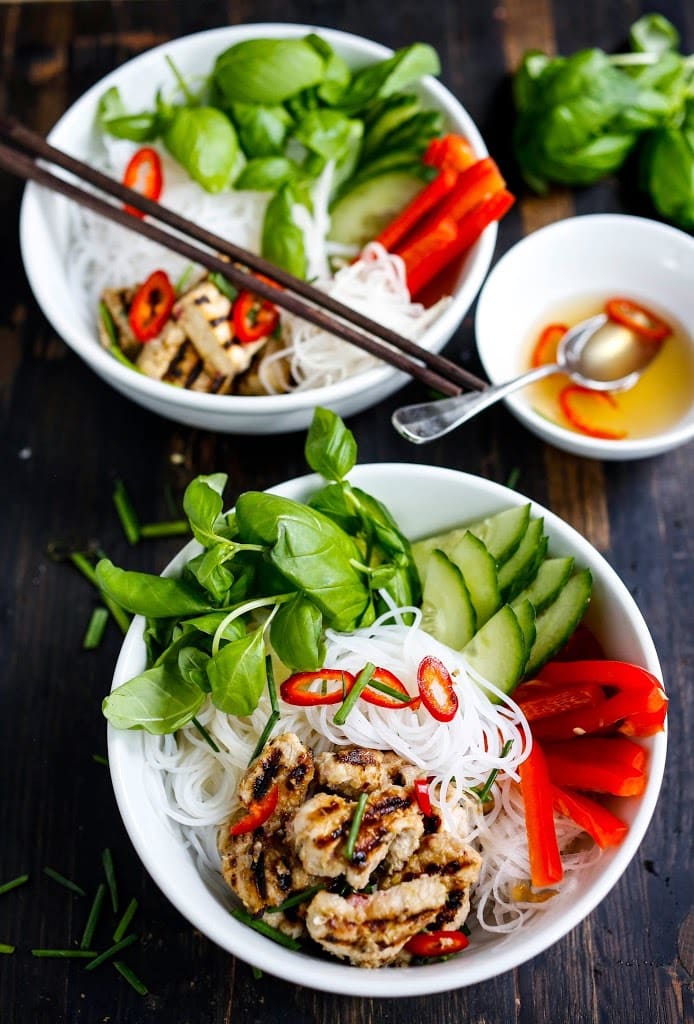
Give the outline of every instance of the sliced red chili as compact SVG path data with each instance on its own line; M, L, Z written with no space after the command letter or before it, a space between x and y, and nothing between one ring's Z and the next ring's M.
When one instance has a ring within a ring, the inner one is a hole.
M280 695L285 702L297 706L315 706L341 703L354 684L356 678L352 673L337 669L323 669L318 671L295 673L283 682L280 687ZM328 689L328 683L338 682L337 688Z
M385 708L401 708L411 705L411 697L403 683L392 673L385 669L377 667L373 672L370 683L362 693L361 698L368 703ZM403 695L406 700L401 700L384 692L372 688L373 682L380 683L392 690Z
M155 338L161 331L169 317L175 301L175 291L166 273L162 269L153 272L137 290L131 304L128 317L130 326L136 338L143 343Z
M257 341L271 334L275 329L279 321L279 313L276 307L269 301L259 297L251 291L244 290L239 293L234 303L232 316L235 336L241 343L246 344Z
M420 811L426 817L432 817L434 812L432 806L429 791L429 779L421 778L414 781L414 786L415 794Z
M261 799L252 803L246 816L231 826L228 833L233 836L239 835L254 831L267 821L276 809L279 797L279 787L276 783Z
M442 722L447 722L453 719L458 709L458 698L455 692L452 679L444 664L438 659L432 656L427 656L421 662L418 668L417 678L420 696L423 704L435 719Z
M129 162L124 172L123 183L128 187L155 201L159 199L163 186L163 177L161 161L157 152L148 146L137 150ZM124 208L126 212L140 218L144 218L144 213L127 204Z
M533 350L531 362L531 366L535 367L556 362L558 345L564 335L568 329L568 325L555 323L549 325L541 332Z
M578 385L568 385L559 393L559 403L564 415L575 429L589 436L610 440L619 440L626 437L626 432L619 422L618 410L619 406L613 395L608 392L594 390Z
M661 318L647 308L628 299L619 297L608 300L606 304L606 312L609 318L633 331L642 338L650 342L660 342L672 333L672 328Z
M414 956L425 958L436 958L456 953L465 949L469 944L468 938L460 931L443 931L421 932L411 938L405 945L405 950Z

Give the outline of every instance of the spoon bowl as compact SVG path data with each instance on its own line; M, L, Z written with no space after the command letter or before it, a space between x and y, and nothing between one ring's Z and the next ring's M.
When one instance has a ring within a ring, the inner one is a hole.
M634 331L613 321L605 314L599 314L577 324L566 332L558 346L556 362L542 365L499 385L489 386L480 392L466 393L450 398L409 405L396 410L392 417L392 423L400 435L415 444L426 443L440 438L504 397L532 383L557 372L564 373L580 386L599 391L623 391L632 388L658 352L660 346L645 341Z

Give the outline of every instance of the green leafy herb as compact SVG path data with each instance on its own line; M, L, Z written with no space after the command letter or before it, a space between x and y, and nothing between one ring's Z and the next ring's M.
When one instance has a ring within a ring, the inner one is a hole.
M276 106L293 96L321 82L324 72L324 61L311 44L304 39L265 39L260 38L242 41L223 52L216 60L213 72L214 84L226 102Z
M263 224L261 249L263 257L278 266L300 278L305 278L307 263L303 233L294 220L293 207L298 198L293 192L290 184L285 184L280 187L266 208Z
M212 700L216 707L229 714L244 715L250 714L256 707L266 682L265 659L265 651L263 637L265 627L261 625L257 629L237 640L230 641L208 661L206 670L211 687Z
M311 469L330 480L342 480L354 467L357 457L357 445L353 434L339 417L329 409L317 407L310 426L305 444L305 458Z
M44 867L43 872L49 877L70 891L74 893L82 896L86 895L85 890L83 889L73 881L50 867Z
M95 569L86 556L78 552L73 552L68 556L71 562L95 587L101 595L110 613L119 626L123 634L127 633L130 626L130 618L116 600L112 599L109 595L103 592Z
M641 16L630 28L629 37L631 47L633 51L661 54L671 50L678 50L680 43L680 37L678 31L663 15L656 13Z
M102 704L102 712L115 728L143 729L153 735L172 733L185 726L200 709L205 699L205 692L194 684L183 679L177 667L169 664L163 664L147 670L123 684L106 697Z
M268 106L236 102L232 104L230 113L237 130L240 142L245 154L251 161L255 158L277 157L282 156L287 135L293 120L286 108L280 105ZM236 182L236 188L250 187Z
M7 882L0 885L0 895L2 895L25 884L29 879L29 874L23 874Z
M102 864L110 895L113 912L117 914L119 903L117 886L112 856L111 852L109 848L105 848L102 853Z
M323 666L325 650L323 639L323 617L318 607L308 598L298 592L291 600L279 608L271 624L270 637L273 648L283 664L294 670L318 670Z
M143 614L154 618L184 616L197 614L210 610L210 603L203 591L181 580L118 569L109 559L101 559L96 567L96 583L105 594L123 608L135 614Z
M134 114L127 113L119 91L116 87L111 87L100 98L97 108L97 122L102 131L117 138L125 139L135 142L144 142L154 140L159 133L160 128L157 113L148 111Z
M353 76L349 86L341 95L338 102L339 108L351 111L357 110L364 105L394 94L425 75L437 75L440 71L440 63L436 52L428 44L416 43L399 50L390 58L359 70Z
M292 160L284 156L269 156L250 159L235 182L235 188L257 191L278 191L283 185L298 179L301 173L300 167Z
M203 188L212 193L220 192L231 185L239 158L239 144L234 127L223 112L212 107L179 107L163 135L165 145L172 155Z
M101 911L106 891L106 887L105 883L100 883L97 888L93 902L87 920L80 944L80 950L88 950L91 944Z
M145 985L123 961L119 960L115 960L113 964L115 968L139 995L143 996L147 995L149 990Z
M359 797L351 824L347 841L343 851L345 857L349 862L353 858L358 837L368 797L368 793L362 793Z

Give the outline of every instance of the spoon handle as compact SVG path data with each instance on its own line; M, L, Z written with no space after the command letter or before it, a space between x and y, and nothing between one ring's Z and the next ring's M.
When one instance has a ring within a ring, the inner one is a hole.
M558 364L546 364L496 386L489 386L482 391L462 394L457 396L406 406L395 411L392 417L393 426L401 436L416 444L426 443L438 439L467 421L486 408L515 391L547 376L560 371Z

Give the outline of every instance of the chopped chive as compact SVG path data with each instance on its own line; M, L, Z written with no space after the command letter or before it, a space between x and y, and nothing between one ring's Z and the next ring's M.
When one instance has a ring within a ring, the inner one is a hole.
M260 753L264 747L276 723L279 719L280 715L271 656L266 657L266 672L268 689L271 706L271 713L261 734L249 761L249 766Z
M265 913L280 913L300 905L308 901L318 892L324 889L324 884L317 884L296 893L280 904L278 905L265 908Z
M510 489L515 489L519 479L520 475L520 470L518 467L514 467L509 474L508 478L506 482L506 487Z
M118 347L117 333L111 312L102 300L99 304L99 315L105 331L112 346Z
M173 520L156 523L149 523L140 525L140 539L146 539L185 535L189 534L191 531L188 521L184 520Z
M491 790L499 771L498 767L493 768L484 784L480 787L473 788L473 791L477 796L481 803L486 803L490 798ZM506 757L513 743L513 739L508 739L504 745L501 752L501 757Z
M194 715L191 720L194 726L214 752L219 753L219 748L209 733Z
M87 920L80 944L80 949L84 950L89 948L91 944L101 911L106 890L105 883L100 883L97 889Z
M353 857L357 840L363 817L368 797L367 793L362 793L359 797L346 844L343 851L346 859L351 861Z
M107 757L98 753L94 753L92 756L92 760L96 763L107 767L109 763Z
M236 909L231 912L233 917L281 945L294 951L302 949L300 943L260 919L253 917L241 909Z
M117 344L115 344L110 346L109 350L113 357L123 365L132 370L138 373L142 372L136 364L131 361Z
M93 566L85 556L85 555L79 552L71 552L68 557L72 563L99 592L106 606L124 634L128 631L130 624L130 616L116 602L102 592Z
M367 663L360 673L351 689L344 699L342 704L336 713L333 719L334 724L339 725L343 725L364 689L370 684L372 676L375 670L375 665L372 663Z
M379 680L374 680L372 679L368 685L368 689L373 689L400 701L404 703L410 703L413 699L411 695L403 693Z
M50 867L44 867L43 871L46 875L72 892L82 896L86 895L85 891L73 881L64 876Z
M195 269L195 265L193 263L189 263L185 268L174 285L174 290L177 296L180 296L186 288Z
M144 984L124 962L120 960L116 960L113 965L121 975L133 988L138 994L144 996L148 994L148 989Z
M112 856L110 849L106 847L102 854L102 862L107 885L109 889L112 907L114 913L118 913L118 895Z
M96 957L96 952L92 950L72 949L32 949L31 953L34 957L41 958L72 959L86 959Z
M125 911L113 934L113 941L118 942L123 938L132 919L138 907L138 902L136 898L132 898Z
M83 650L93 650L99 647L102 641L109 614L108 610L104 607L99 606L94 609L90 618L86 632L83 641Z
M29 879L29 874L23 874L7 882L0 885L0 895L10 891L26 883Z
M14 954L16 947L10 944L0 943L0 954Z
M133 944L139 937L135 934L130 934L118 942L113 945L90 961L86 966L85 970L92 970L113 957L121 950Z
M257 967L253 966L252 971L253 978L256 980L260 980L263 976L263 972Z
M126 538L131 545L135 545L139 541L140 533L138 518L124 484L119 478L115 483L112 498Z
M224 295L232 302L238 297L238 289L220 273L213 272L208 275L208 280Z

